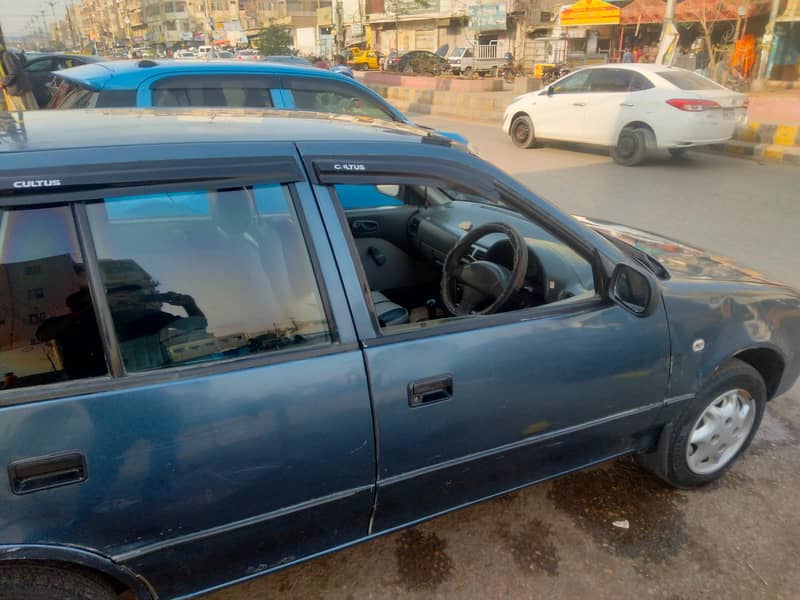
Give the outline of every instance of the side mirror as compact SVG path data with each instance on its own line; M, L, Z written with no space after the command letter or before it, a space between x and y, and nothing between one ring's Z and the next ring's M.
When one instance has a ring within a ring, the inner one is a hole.
M614 270L609 283L609 297L616 303L637 316L646 317L653 312L658 304L659 296L655 282L645 274L626 264L618 264Z
M548 96L552 96L554 93L554 87L555 86L551 85L549 86L548 87L546 91L547 95Z

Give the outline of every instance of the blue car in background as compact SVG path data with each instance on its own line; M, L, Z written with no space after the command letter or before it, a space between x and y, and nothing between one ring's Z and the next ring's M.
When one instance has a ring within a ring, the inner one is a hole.
M322 112L363 116L409 124L414 123L374 91L344 74L286 63L265 62L217 61L212 62L156 60L138 60L95 63L55 72L58 79L48 108L57 109L131 107L148 108L189 107L268 108ZM440 130L439 134L465 145L468 141L458 134Z

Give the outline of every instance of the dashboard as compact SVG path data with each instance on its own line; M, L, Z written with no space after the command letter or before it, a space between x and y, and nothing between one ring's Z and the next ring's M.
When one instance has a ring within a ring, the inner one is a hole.
M515 228L527 242L529 256L528 267L522 291L525 298L521 299L526 305L548 303L594 292L592 265L584 258L543 228L507 209L493 205L454 201L450 204L423 208L413 214L409 220L407 233L411 246L424 260L433 262L441 268L448 253L468 231L485 224L501 221ZM505 267L510 270L513 265L513 253L510 241L503 234L488 234L474 244L467 260L485 260Z

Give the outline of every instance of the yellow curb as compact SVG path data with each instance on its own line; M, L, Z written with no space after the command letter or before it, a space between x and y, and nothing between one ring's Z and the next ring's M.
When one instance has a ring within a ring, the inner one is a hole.
M783 147L774 145L769 145L764 148L762 153L762 157L769 160L782 161L784 155L784 151Z
M745 129L738 132L737 139L740 139L741 141L754 142L758 141L759 134L758 133L760 124L753 122L748 123Z
M798 126L779 125L776 130L773 140L774 144L778 145L789 146L795 145L795 139L797 138Z

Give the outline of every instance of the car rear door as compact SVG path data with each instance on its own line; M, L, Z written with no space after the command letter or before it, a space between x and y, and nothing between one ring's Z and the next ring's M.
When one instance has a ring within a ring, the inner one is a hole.
M663 307L645 319L603 299L601 289L581 299L492 315L425 321L393 328L380 327L366 295L370 291L347 227L348 215L337 201L337 185L404 184L447 186L497 199L499 181L509 201L519 202L533 221L554 223L555 212L498 171L461 152L404 143L402 156L376 143L362 146L363 155L339 155L339 149L325 144L299 144L322 185L315 188L360 335L369 374L378 443L378 496L373 531L385 530L634 449L657 419L666 392L670 342ZM454 242L470 228L498 218L489 201L461 214L457 203L437 209L423 207L409 220L408 235L428 261L439 264ZM584 239L572 236L561 251L579 253L589 264L593 252ZM341 164L364 165L357 174L335 170ZM605 276L596 270L598 287Z
M9 187L0 219L3 313L0 319L0 360L8 373L0 391L0 463L10 476L0 488L0 544L36 544L78 548L109 557L146 578L161 597L183 596L256 574L365 536L373 504L375 457L371 407L363 359L322 221L291 144L226 149L226 159L203 159L187 147L175 151L195 156L163 163L147 150L103 151L104 163L116 163L112 172L85 164L63 168L72 193L68 204L62 194L11 195L16 167L0 172L0 185ZM75 152L54 155L63 165L76 160ZM93 191L77 192L87 182Z

